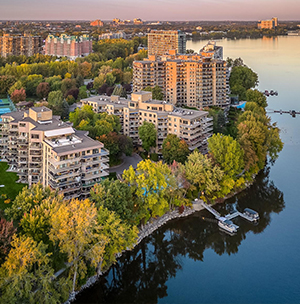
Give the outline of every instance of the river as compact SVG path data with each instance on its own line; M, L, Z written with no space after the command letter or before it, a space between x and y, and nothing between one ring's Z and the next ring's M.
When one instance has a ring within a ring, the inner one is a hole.
M274 165L270 164L258 176L255 183L248 189L215 208L222 214L226 214L230 211L249 207L259 212L261 218L256 226L241 219L234 220L241 227L234 237L219 231L216 223L201 220L202 216L212 218L208 211L202 211L184 219L172 221L151 235L132 251L123 255L119 260L99 282L79 295L76 303L236 303L300 303L300 185L299 181L300 177L300 121L298 116L294 118L287 114L269 114L273 122L277 122L285 146ZM289 36L266 39L222 40L217 42L224 47L224 57L241 57L248 66L259 74L259 90L275 90L279 93L278 97L268 97L269 109L300 110L299 84L300 78L300 36ZM188 41L187 48L198 51L207 41Z

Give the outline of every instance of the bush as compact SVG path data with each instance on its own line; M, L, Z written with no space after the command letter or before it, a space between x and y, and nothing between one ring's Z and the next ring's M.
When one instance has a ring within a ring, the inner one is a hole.
M157 162L158 160L158 154L157 153L153 153L150 155L150 159L153 161Z

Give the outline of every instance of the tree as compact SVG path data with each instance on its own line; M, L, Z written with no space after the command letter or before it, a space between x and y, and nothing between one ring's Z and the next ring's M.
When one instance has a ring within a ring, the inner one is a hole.
M90 76L91 72L92 64L88 62L84 61L86 62L84 62L80 64L79 65L79 74L84 78L86 78Z
M14 91L11 95L11 97L12 101L16 103L21 101L25 101L26 99L26 93L24 88L19 89L21 90L14 90Z
M127 170L123 171L123 178L127 184L129 184L132 189L133 193L140 199L136 205L138 211L141 219L146 219L150 218L150 216L154 217L163 215L169 206L168 200L166 196L168 192L168 187L170 187L168 182L171 176L171 172L167 165L161 163L163 162L154 163L150 160L147 160L139 162L135 171L132 166Z
M115 84L116 78L112 73L107 73L106 76L106 82L108 85L109 86L113 86Z
M0 76L0 94L6 94L8 92L9 88L13 86L15 84L16 80L16 78L14 76L10 75L4 75Z
M100 183L94 186L91 191L91 199L95 204L98 209L101 205L109 210L114 212L119 216L121 220L128 224L137 224L136 219L136 215L134 210L134 206L135 202L130 189L128 185L118 180L112 180L106 179Z
M256 90L252 90L250 89L246 91L246 98L247 102L253 102L257 103L257 105L263 108L266 108L268 104L267 105L267 100L264 94L255 89Z
M157 132L154 124L146 121L145 122L144 120L143 125L140 126L138 130L139 136L142 142L142 147L149 153L151 147L155 147L156 145Z
M106 80L106 76L103 74L100 75L94 79L93 87L95 90L99 90L99 88L103 86ZM106 92L106 89L105 90Z
M61 91L53 91L49 93L47 101L48 101L49 106L53 111L55 115L61 115L62 113L62 107L64 99L63 95Z
M76 291L75 290L78 274L82 280L86 276L88 263L92 267L96 268L103 259L104 249L108 239L105 235L101 233L101 227L97 221L97 208L88 199L79 201L78 199L73 199L70 201L63 201L57 209L57 211L51 214L51 225L52 227L49 236L53 242L57 242L62 252L67 254L68 262L71 266L70 276L73 276L72 292Z
M217 165L223 170L225 174L234 179L236 179L237 175L241 173L243 169L244 165L244 152L239 143L230 136L223 135L218 133L213 135L212 137L208 139L208 149L210 154L213 158Z
M246 92L247 90L255 87L258 83L258 75L249 68L245 66L234 66L232 69L229 82L231 91L234 94L239 95L239 99L241 100L245 100L246 98Z
M23 88L25 91L23 83L19 80L13 84L9 89L8 91L9 95L12 95L15 90L19 90Z
M75 100L79 99L78 98L79 93L79 89L75 87L71 88L70 91L69 89L65 95L65 97L70 95L74 97Z
M29 96L35 96L36 94L38 85L42 82L43 82L43 77L42 75L32 74L34 75L29 75L26 80L26 94Z
M70 89L75 88L76 88L76 81L75 79L71 79L65 78L67 79L62 80L61 85L61 90L63 94L66 94Z
M80 99L84 99L88 97L87 92L87 87L85 86L80 86L79 91L79 97Z
M164 96L162 90L159 86L155 85L157 86L154 86L153 88L149 86L144 88L143 90L146 91L152 92L152 98L155 100L163 100Z
M44 187L39 183L37 184L33 184L31 188L24 187L21 192L20 192L12 203L11 207L6 209L5 212L9 219L13 219L14 221L19 222L25 213L29 213L35 206L40 205L43 200L47 198L54 198L57 194L56 192L51 190L50 187Z
M68 296L69 286L65 279L55 280L54 271L49 264L50 262L50 254L46 252L47 246L40 242L38 243L28 236L22 236L18 237L14 236L12 243L11 242L12 248L8 255L6 260L1 269L0 283L1 289L1 302L11 304L20 303L47 303L45 304L59 303L66 300Z
M52 91L56 91L61 89L61 84L62 80L61 76L51 76L53 77L49 77L45 79L45 82L49 83L50 89Z
M102 233L108 240L105 246L103 260L99 262L97 273L100 274L103 268L111 266L111 264L115 263L117 254L125 250L132 248L136 241L138 234L138 230L136 226L131 226L126 223L121 221L118 215L104 207L100 206L98 209L98 222L102 228Z
M203 155L196 150L194 152L190 154L187 161L185 165L185 171L187 180L193 185L197 187L200 192L205 192L205 196L202 195L203 200L204 199L208 198L213 200L219 197L218 192L222 189L220 184L223 178L224 173L218 166L214 166L213 161L205 155Z
M39 83L39 84L36 89L36 94L40 99L47 98L50 91L50 86L48 82L43 82Z
M162 154L165 161L169 164L171 164L174 160L177 162L184 163L186 160L190 152L187 144L183 139L181 140L174 134L169 134L163 142L162 147Z
M14 228L12 220L11 222L7 221L3 218L1 218L0 221L0 263L2 263L2 261L4 258L8 253L11 247L10 245L13 237L16 231L16 228Z

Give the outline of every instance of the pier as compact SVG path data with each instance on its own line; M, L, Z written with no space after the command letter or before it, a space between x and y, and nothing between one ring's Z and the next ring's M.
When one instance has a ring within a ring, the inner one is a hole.
M298 114L299 116L300 112L299 111L291 110L280 110L282 109L278 110L274 110L270 109L266 111L268 112L266 113L274 113L285 114L289 114L293 117L294 117Z
M227 231L228 232L232 233L236 232L239 227L231 222L231 220L239 216L251 222L256 222L259 218L259 216L257 212L251 209L247 208L245 208L244 212L235 211L234 213L228 214L224 216L224 217L211 206L202 201L201 204L204 208L214 215L216 219L218 222L218 226Z

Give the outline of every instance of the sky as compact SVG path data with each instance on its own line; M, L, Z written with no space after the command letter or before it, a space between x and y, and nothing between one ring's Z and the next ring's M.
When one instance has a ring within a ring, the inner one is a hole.
M242 20L261 20L270 19L277 16L279 20L300 20L300 0L0 0L0 20L92 20L96 19L105 20L110 20L114 18L127 19L139 18L152 21L161 20L166 20L170 21L177 20L217 20Z

